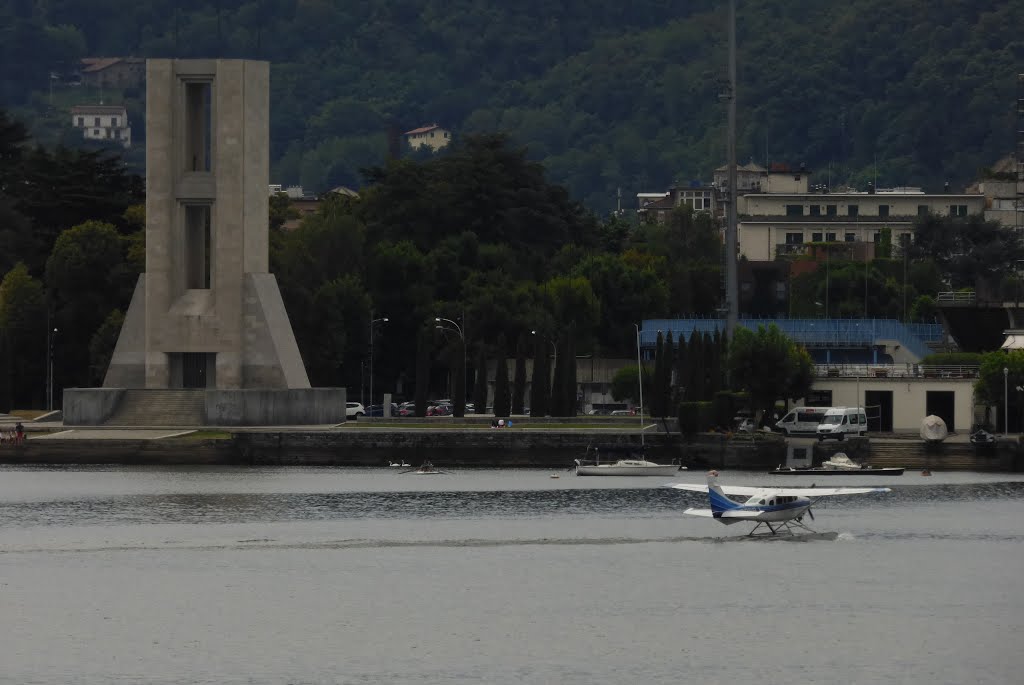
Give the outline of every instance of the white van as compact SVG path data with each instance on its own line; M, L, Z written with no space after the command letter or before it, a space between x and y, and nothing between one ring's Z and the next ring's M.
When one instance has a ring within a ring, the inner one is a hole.
M816 435L818 426L824 417L828 407L796 407L775 423L775 428L785 436L798 435Z
M864 407L835 407L828 410L817 428L818 439L823 440L830 438L835 438L841 442L847 435L867 435L866 413Z

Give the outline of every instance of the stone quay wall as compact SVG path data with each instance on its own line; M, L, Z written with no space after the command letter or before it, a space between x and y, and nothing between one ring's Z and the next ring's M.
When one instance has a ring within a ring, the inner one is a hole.
M599 431L519 431L514 429L462 430L399 429L395 430L239 431L224 439L175 438L156 440L65 439L28 440L23 445L5 445L0 448L0 463L25 464L233 465L240 466L282 465L351 466L378 467L397 460L417 466L425 461L449 467L532 468L570 469L591 445L639 445L637 434ZM753 470L770 469L785 462L786 443L778 436L759 436L757 440L732 438L722 434L706 434L685 440L675 433L645 436L648 458L661 463L680 463L691 470L718 469ZM977 454L967 445L944 445L941 453L925 452L909 442L892 459L907 468L956 469L987 471L1014 471L1023 465L1018 449ZM816 446L816 463L836 451L845 451L857 461L880 460L867 441Z

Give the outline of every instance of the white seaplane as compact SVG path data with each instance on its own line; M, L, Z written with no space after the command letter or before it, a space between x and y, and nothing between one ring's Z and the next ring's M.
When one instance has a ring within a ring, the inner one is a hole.
M752 522L756 524L748 535L753 535L764 525L770 532L765 534L775 535L781 531L792 533L796 527L814 533L801 521L806 513L814 521L812 506L813 500L821 497L890 492L890 488L880 487L790 488L773 488L734 486L721 486L717 484L718 471L710 471L707 477L707 485L676 483L665 486L677 489L708 493L711 509L688 508L682 513L690 515L713 518L727 525L742 522ZM743 504L730 498L731 495L749 498Z

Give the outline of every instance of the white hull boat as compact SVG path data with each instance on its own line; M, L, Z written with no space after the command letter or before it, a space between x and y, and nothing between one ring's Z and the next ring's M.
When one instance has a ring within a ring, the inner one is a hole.
M671 477L684 468L674 464L664 465L641 459L623 459L618 461L602 464L581 464L580 460L576 460L576 476L650 476Z

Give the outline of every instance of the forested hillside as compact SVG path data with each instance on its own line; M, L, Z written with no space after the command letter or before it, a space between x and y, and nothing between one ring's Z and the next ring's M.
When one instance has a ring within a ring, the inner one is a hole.
M82 56L245 57L272 61L272 152L274 181L320 190L337 185L362 186L361 168L381 163L387 154L387 131L436 121L460 134L503 131L547 167L549 179L566 185L572 197L600 212L613 207L618 187L628 204L637 191L661 190L675 180L707 179L724 160L724 107L720 99L726 70L726 2L613 1L387 0L152 0L142 3L125 0L5 0L0 3L0 50L7 72L0 87L0 104L25 121L35 121L34 138L55 140L60 134L39 129L67 124L67 117L43 116L51 100L49 72L64 73ZM1024 69L1024 3L999 0L851 0L841 3L812 0L738 0L740 159L802 163L837 182L860 184L875 175L880 185L910 184L936 188L946 179L958 187L1014 148L1016 75ZM131 111L138 122L142 110L136 103Z

